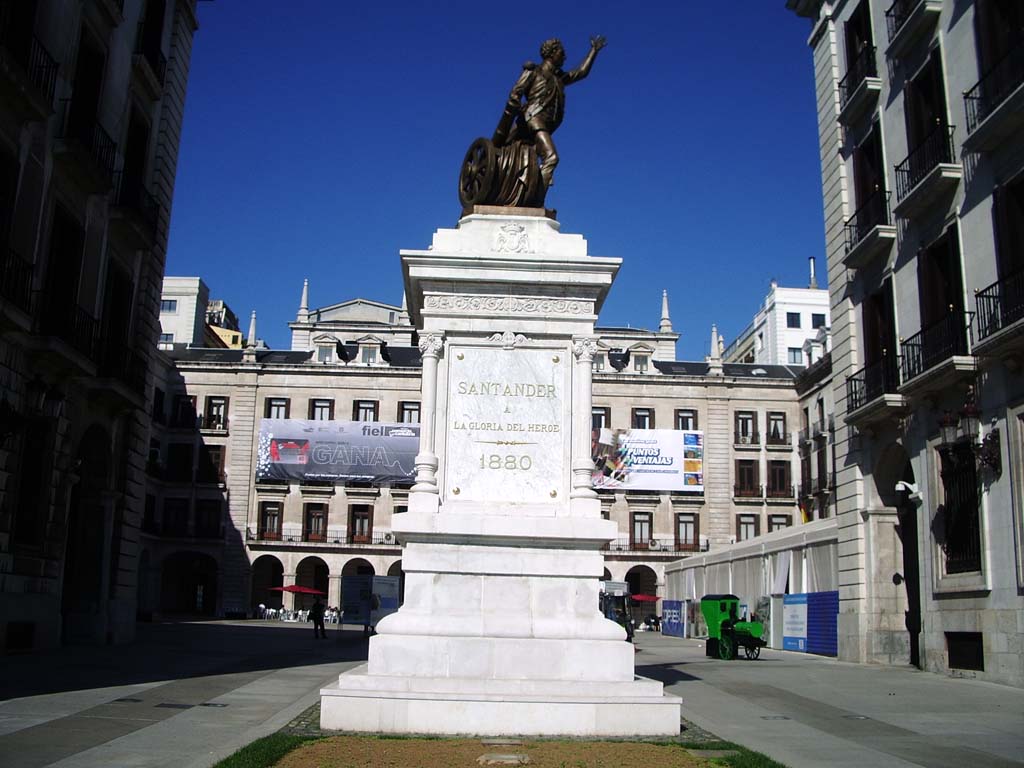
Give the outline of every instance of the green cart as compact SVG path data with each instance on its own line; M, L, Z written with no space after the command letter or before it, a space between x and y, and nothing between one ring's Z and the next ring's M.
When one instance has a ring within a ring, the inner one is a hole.
M746 658L755 659L759 658L761 648L768 644L762 638L765 629L760 621L741 621L738 615L739 605L739 597L729 594L710 594L701 598L701 611L708 629L708 639L706 645L706 656L730 660L736 657L739 647L743 649Z

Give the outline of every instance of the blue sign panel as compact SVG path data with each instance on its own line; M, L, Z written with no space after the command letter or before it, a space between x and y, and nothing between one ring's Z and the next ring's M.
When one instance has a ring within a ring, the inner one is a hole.
M832 656L837 656L837 622L839 606L838 590L803 594L785 595L783 602L783 649Z
M783 649L806 652L807 648L807 616L808 594L789 594L784 596L783 605Z
M685 615L683 611L683 601L675 600L662 600L662 621L661 626L662 634L677 637L685 637Z

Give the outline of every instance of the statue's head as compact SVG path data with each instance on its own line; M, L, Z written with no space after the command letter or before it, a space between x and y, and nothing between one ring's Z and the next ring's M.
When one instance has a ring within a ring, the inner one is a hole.
M540 54L543 60L551 60L555 65L560 67L564 62L566 57L563 45L559 39L555 38L544 41L541 45L540 50Z

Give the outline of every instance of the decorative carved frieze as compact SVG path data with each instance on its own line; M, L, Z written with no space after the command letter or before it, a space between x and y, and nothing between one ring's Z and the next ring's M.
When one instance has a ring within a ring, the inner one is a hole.
M473 313L480 312L534 315L583 315L592 313L592 303L588 301L569 299L541 298L528 298L504 296L456 295L426 295L424 299L424 308L431 309Z

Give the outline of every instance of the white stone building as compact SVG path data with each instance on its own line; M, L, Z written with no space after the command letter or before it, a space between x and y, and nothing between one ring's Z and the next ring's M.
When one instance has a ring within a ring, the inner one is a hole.
M134 636L139 545L149 421L146 411L149 363L159 335L158 311L193 35L197 28L195 0L22 0L0 4L0 602L0 649L21 651L77 642L126 642Z
M833 344L840 583L839 650L842 659L915 665L1019 686L1024 684L1024 386L1019 370L1024 319L1024 168L1024 5L1014 0L980 0L954 3L937 0L788 0L786 7L809 19L817 98Z
M269 417L371 421L419 421L421 371L417 337L405 307L361 299L310 309L308 282L292 323L292 350L172 348L163 352L153 404L154 425L143 540L147 569L140 579L143 611L147 614L183 612L190 608L217 615L250 615L257 603L274 604L266 588L296 583L324 590L332 606L340 603L340 576L351 572L400 573L401 550L391 533L391 519L407 507L408 485L385 487L256 482L254 468L260 418ZM635 592L662 595L665 565L679 557L800 522L797 494L799 408L790 367L723 363L717 355L703 362L677 362L667 297L663 296L659 331L598 328L599 344L593 372L593 421L595 426L705 430L707 483L704 492L601 492L602 512L618 524L619 536L606 551L606 577L633 582ZM285 594L284 606L294 606L294 597Z
M794 288L780 287L773 279L768 293L750 324L724 350L723 359L728 362L737 362L801 366L810 363L805 345L815 339L821 331L829 329L829 294L827 290L817 288L813 257L810 261L810 280L807 288ZM824 353L829 350L826 342Z

